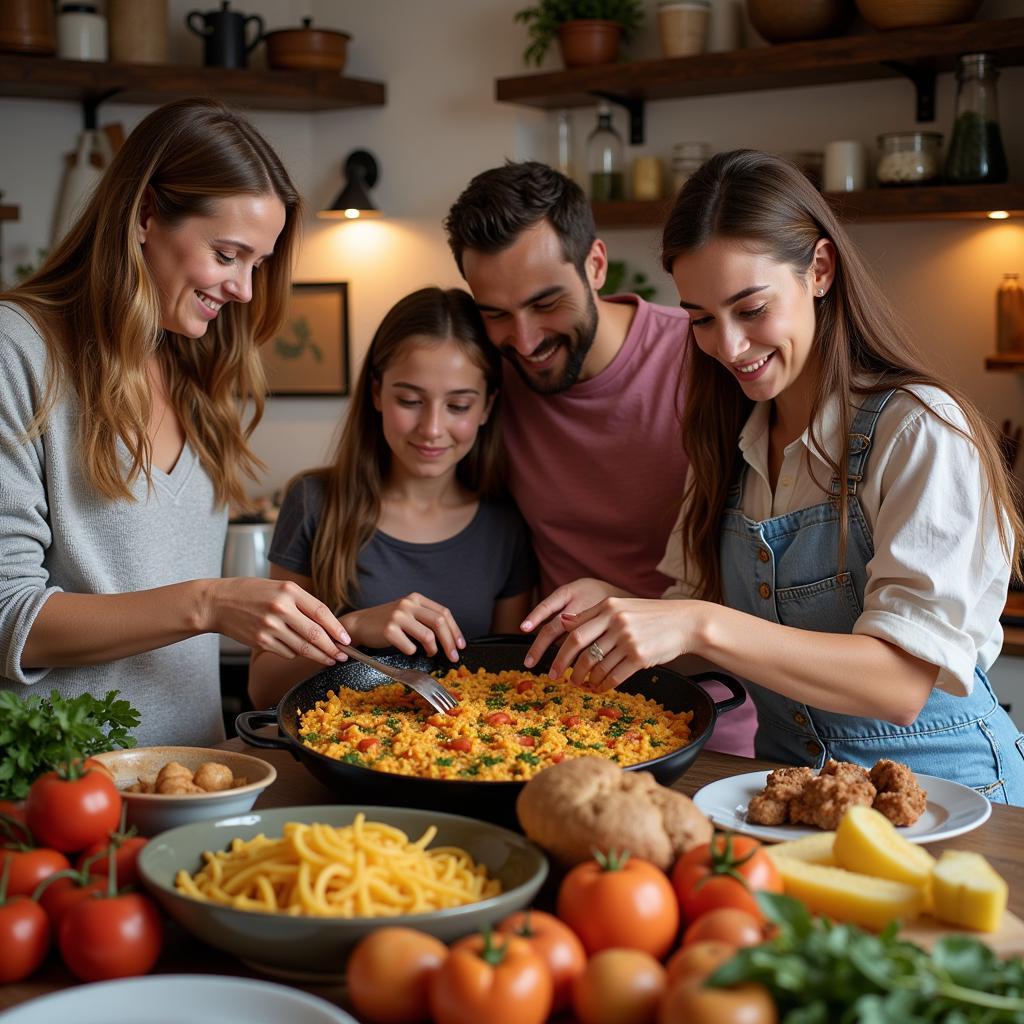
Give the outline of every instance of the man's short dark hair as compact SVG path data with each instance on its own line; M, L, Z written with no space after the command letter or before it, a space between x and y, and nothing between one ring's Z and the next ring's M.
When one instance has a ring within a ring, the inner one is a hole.
M522 231L545 219L551 224L560 240L566 261L571 262L585 280L585 262L596 236L593 214L583 191L575 182L547 165L536 161L518 162L507 161L504 166L490 169L474 177L452 207L444 223L450 247L460 272L464 277L463 258L466 248L489 254L500 252L513 244Z

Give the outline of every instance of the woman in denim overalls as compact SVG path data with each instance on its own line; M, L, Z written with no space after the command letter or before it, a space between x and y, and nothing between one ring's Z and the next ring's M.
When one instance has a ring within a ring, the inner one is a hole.
M678 581L661 602L637 600L596 580L581 580L557 590L527 617L530 624L555 616L539 632L527 664L564 630L570 630L551 671L571 665L597 689L614 687L638 669L694 653L748 680L758 712L757 756L820 768L829 757L870 766L881 757L904 762L917 772L959 781L996 801L1024 805L1024 739L996 700L984 671L998 654L1002 636L998 620L1022 531L1010 479L985 422L966 397L931 373L902 332L884 297L822 197L794 167L775 157L747 150L715 156L683 186L664 230L663 259L692 318L682 439L692 462L679 523L660 569Z

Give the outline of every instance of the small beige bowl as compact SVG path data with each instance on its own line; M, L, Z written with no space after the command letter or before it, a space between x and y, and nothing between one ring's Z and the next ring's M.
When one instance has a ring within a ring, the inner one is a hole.
M154 746L114 751L93 755L110 770L127 808L127 825L136 827L141 836L152 836L171 828L197 821L231 816L250 810L261 792L276 780L276 769L266 761L247 754L211 748L168 746ZM224 791L181 795L125 792L140 778L153 779L164 765L174 760L194 772L203 762L216 761L228 767L235 777L243 777L248 780L245 785Z

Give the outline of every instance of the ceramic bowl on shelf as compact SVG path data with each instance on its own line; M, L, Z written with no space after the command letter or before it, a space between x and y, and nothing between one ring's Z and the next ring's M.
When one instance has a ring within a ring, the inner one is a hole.
M267 50L267 65L273 69L321 70L343 71L347 56L347 45L351 37L348 33L314 27L310 18L303 18L301 28L282 29L269 32L264 37Z
M970 21L980 6L982 0L901 0L897 2L890 0L856 0L857 9L866 22L874 28L881 30L939 25Z
M171 828L206 819L226 817L250 811L258 796L276 779L276 769L266 761L250 755L226 750L199 747L153 746L112 751L94 755L112 774L127 809L127 825L136 827L142 836L152 836ZM177 762L194 773L202 763L213 762L227 766L236 780L246 780L243 784L219 791L181 794L127 792L128 787L141 780L152 781L168 762Z
M763 38L772 43L781 43L840 35L853 16L853 0L747 0L747 11L752 25Z
M485 822L435 811L377 806L327 805L269 809L170 830L150 841L139 856L139 872L147 889L173 919L202 941L238 957L264 972L299 978L332 978L342 976L348 951L367 933L382 924L420 929L446 942L480 930L529 905L548 874L547 860L539 848L519 834ZM282 836L285 823L323 824L336 827L350 825L361 811L367 820L399 828L414 841L433 825L438 831L430 847L459 846L501 883L501 893L476 903L420 914L369 918L315 917L242 910L185 896L174 887L179 869L194 873L203 865L202 852L225 849L233 839L248 840L262 833L269 838Z

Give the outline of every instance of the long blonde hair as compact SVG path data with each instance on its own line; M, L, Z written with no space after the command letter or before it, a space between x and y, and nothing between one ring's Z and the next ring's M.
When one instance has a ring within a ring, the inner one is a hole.
M20 305L38 324L49 352L47 379L31 432L41 432L56 401L70 387L79 398L81 461L98 492L109 499L132 498L131 486L141 473L150 482L151 445L147 433L151 404L146 362L156 353L168 381L168 394L189 442L213 482L218 502L245 504L242 476L255 480L261 465L247 443L263 412L265 380L257 346L273 336L284 317L300 223L301 200L275 152L245 119L212 99L188 99L167 104L148 115L130 135L104 175L81 216L35 274L0 298ZM188 217L213 215L218 199L239 195L275 195L285 206L286 220L273 254L254 277L251 303L227 303L201 340L163 332L160 322L160 299L135 234L145 194L159 219L172 228ZM118 439L128 448L130 464L125 472L118 456ZM251 417L243 425L242 408L251 402Z
M821 373L811 413L810 442L841 481L847 472L826 450L813 427L830 396L863 395L920 385L938 387L953 397L962 410L969 429L962 432L976 446L997 518L999 539L1010 563L1019 568L1024 529L1016 498L1017 488L1000 455L992 427L961 390L929 371L886 297L822 196L796 167L774 156L748 149L716 154L686 182L676 199L662 234L662 265L670 274L676 257L697 250L713 238L739 239L803 276L810 268L818 240L829 239L835 248L835 277L825 297L815 300L816 321L813 343ZM691 462L687 488L688 513L681 527L688 577L700 580L698 597L721 601L720 525L727 495L738 468L738 435L753 405L718 361L703 353L691 340L686 357L683 443ZM844 562L848 524L848 497L844 486L837 497L840 513L839 559ZM848 436L852 418L849 401L839 402L841 436ZM857 379L871 382L863 386L853 383Z
M487 398L497 393L501 378L501 357L489 341L479 313L470 295L463 290L428 287L405 296L385 315L372 340L352 396L344 427L330 465L302 474L322 481L325 491L324 506L317 527L311 557L314 594L338 611L353 607L356 600L357 562L360 551L374 534L380 516L382 488L391 464L391 453L383 433L382 420L373 403L373 386L380 383L386 370L410 342L420 343L420 339L454 340L485 376ZM481 426L471 451L456 465L456 477L463 486L484 498L502 494L502 453L499 408L496 400L486 423Z

